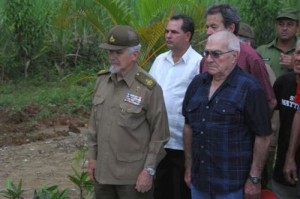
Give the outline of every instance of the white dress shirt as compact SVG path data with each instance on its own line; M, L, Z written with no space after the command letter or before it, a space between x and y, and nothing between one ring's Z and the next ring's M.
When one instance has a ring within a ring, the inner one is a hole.
M188 86L194 77L195 75L199 74L199 69L200 63L202 56L198 53L190 46L180 60L175 64L172 57L172 51L168 51L159 55L155 60L149 72L156 80L162 88L168 115L168 119L170 131L170 138L168 142L165 146L165 148L180 150L183 150L183 134L184 118L182 115L182 105L185 93Z

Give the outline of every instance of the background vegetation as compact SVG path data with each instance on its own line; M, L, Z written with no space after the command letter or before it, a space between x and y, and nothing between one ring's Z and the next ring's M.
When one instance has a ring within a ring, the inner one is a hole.
M200 53L205 39L205 23L204 12L207 7L216 3L228 3L237 7L243 21L253 25L256 37L256 45L267 43L274 39L274 19L279 9L283 7L300 7L300 2L295 0L251 0L245 1L233 0L125 0L0 0L0 7L0 90L1 96L0 105L19 106L29 103L46 104L67 104L70 99L85 107L89 105L90 96L97 71L107 67L107 59L104 52L97 47L105 40L105 35L114 24L127 24L133 27L141 37L142 49L139 64L147 70L156 56L166 49L164 42L164 33L166 24L170 16L176 13L186 13L194 18L196 26L196 32L192 44ZM77 109L79 105L71 108Z
M31 123L56 115L66 114L75 115L89 112L92 93L97 72L107 67L107 59L105 53L97 47L105 40L105 35L114 24L127 24L134 28L140 36L142 45L142 51L139 60L139 64L146 69L150 68L152 62L159 53L166 50L164 39L165 26L170 16L176 13L185 13L193 17L196 27L196 31L192 43L193 47L201 53L205 37L205 23L204 12L207 7L216 3L228 3L236 6L240 13L243 22L249 23L253 27L256 38L256 46L272 41L275 37L274 26L275 18L278 10L284 7L300 8L300 1L296 0L167 0L0 0L0 110L4 107L8 109L11 114L20 113L33 104L38 107L38 113L32 119ZM74 176L70 176L70 180L80 187L86 187L90 186L86 173L75 172ZM3 193L9 197L13 194L22 195L21 183L15 185L9 180ZM36 194L57 195L57 198L65 198L66 191L58 192L57 186L40 189Z

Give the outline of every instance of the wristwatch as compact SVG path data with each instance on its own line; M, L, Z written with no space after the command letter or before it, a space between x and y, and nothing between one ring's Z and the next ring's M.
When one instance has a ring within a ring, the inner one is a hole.
M254 184L259 184L261 182L261 178L256 176L253 176L249 175L249 180Z
M151 176L154 176L156 172L156 170L152 168L148 167L149 168L146 168L147 173Z

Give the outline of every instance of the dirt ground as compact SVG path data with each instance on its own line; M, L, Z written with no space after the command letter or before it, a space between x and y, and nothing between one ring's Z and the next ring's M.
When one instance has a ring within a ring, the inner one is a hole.
M81 171L85 169L83 165L84 161L79 162L75 160L79 150L86 144L86 136L87 130L86 125L87 117L83 119L72 117L62 116L58 116L36 123L31 123L30 119L39 111L37 106L28 106L22 113L10 114L11 111L6 108L0 107L0 114L0 191L4 189L5 182L9 177L16 185L22 178L25 199L32 199L34 190L38 190L43 186L59 185L59 190L68 189L70 198L74 199L79 198L79 189L69 180L68 175L73 175L72 166Z

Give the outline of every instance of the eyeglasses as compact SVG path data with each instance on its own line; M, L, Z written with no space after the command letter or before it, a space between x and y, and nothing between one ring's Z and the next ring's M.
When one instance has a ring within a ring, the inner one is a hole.
M218 50L214 50L216 51L205 51L204 50L203 55L205 58L209 58L208 57L210 54L212 58L219 58L221 55L232 52L235 50L231 50L226 52L222 52Z

